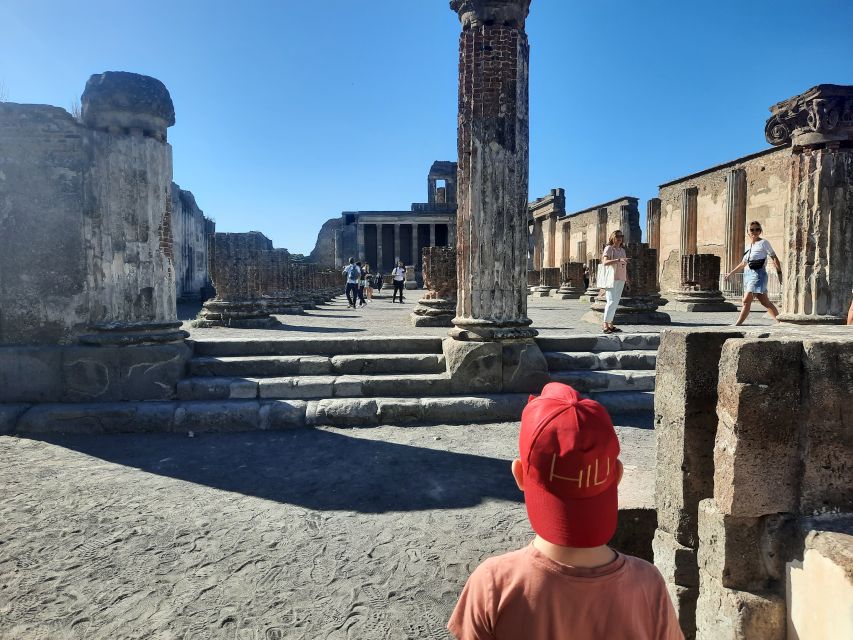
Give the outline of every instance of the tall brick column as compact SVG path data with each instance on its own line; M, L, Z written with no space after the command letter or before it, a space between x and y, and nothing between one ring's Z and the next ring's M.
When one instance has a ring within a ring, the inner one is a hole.
M853 102L853 86L819 85L802 94L773 106L765 129L767 140L774 145L791 145L789 189L784 228L787 249L783 273L783 299L779 321L795 323L844 323L853 285L853 261L849 256L853 240Z
M459 80L457 218L457 309L450 335L456 345L444 343L450 376L467 389L538 390L547 379L547 362L533 339L537 334L527 316L528 191L529 146L528 83L529 46L524 28L531 0L452 0L449 7L458 13L462 28L459 43Z

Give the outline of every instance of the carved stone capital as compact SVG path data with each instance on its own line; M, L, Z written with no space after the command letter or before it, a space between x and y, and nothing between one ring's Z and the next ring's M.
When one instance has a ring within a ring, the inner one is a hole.
M771 117L767 120L765 131L767 141L773 145L784 145L791 144L795 147L803 147L821 145L831 142L853 142L853 86L823 84L818 85L799 95L770 107Z
M526 18L529 12L530 0L451 0L450 8L458 13L463 30L491 25L513 26L523 31Z

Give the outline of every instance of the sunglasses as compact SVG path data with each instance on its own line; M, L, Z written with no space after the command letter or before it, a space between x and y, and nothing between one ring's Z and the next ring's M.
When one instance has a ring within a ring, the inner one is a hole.
M751 227L749 230L752 232L758 232L762 231L762 229L758 227Z
M614 236L617 238L621 238L625 237L621 234L618 234Z

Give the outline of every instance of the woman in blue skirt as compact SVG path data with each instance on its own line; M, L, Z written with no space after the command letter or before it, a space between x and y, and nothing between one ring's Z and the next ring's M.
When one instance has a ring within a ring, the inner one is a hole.
M762 228L759 222L754 221L749 224L750 245L744 253L743 260L725 276L725 280L742 268L744 269L743 283L744 287L743 305L735 326L741 326L750 312L752 300L755 296L767 310L771 318L777 320L778 310L769 299L767 293L768 274L766 268L766 263L769 258L773 260L780 282L782 278L781 264L770 244L767 240L761 238Z

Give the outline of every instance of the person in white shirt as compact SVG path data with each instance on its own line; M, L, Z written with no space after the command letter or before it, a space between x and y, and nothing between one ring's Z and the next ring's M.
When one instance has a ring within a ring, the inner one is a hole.
M403 261L401 259L392 271L393 287L394 287L392 299L392 303L396 301L396 297L399 290L400 303L403 303L403 297L405 274L405 269Z
M348 302L348 307L355 308L356 299L358 288L358 280L361 274L360 268L356 265L353 257L349 257L349 263L343 268L342 273L346 274L346 286L345 291Z
M725 276L726 281L735 273L742 268L744 269L744 290L743 305L735 326L741 326L751 310L751 304L754 296L766 308L771 318L776 320L779 311L767 297L767 276L766 263L769 258L773 260L780 282L782 278L781 264L770 244L767 240L761 238L762 228L758 221L752 221L749 225L750 244L744 253L743 260Z

